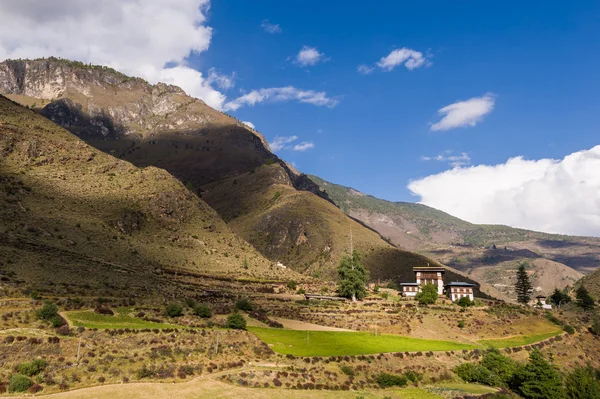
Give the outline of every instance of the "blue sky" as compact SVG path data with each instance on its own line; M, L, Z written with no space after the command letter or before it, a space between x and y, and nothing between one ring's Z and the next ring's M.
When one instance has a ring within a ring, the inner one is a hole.
M181 86L187 93L256 126L257 130L268 138L277 154L303 171L392 201L418 201L472 222L503 224L550 232L600 236L600 119L598 94L600 90L600 1L405 1L190 0L81 0L60 2L0 1L0 59L55 56L108 66L155 83L160 81Z
M600 57L600 3L587 1L567 2L451 2L445 1L401 2L382 1L360 2L304 1L221 1L212 3L208 17L214 32L210 50L190 60L200 70L213 66L223 72L236 72L236 87L232 92L290 85L307 90L323 91L340 102L334 109L295 102L259 104L232 112L238 119L251 121L271 142L276 136L298 136L298 141L312 141L316 147L303 152L277 151L281 157L296 164L300 170L390 200L415 200L406 187L409 180L436 173L449 168L448 162L422 161L421 156L432 157L450 150L455 155L467 153L473 164L497 164L519 155L532 159L557 158L598 144L600 115L598 108ZM437 110L454 102L487 94L495 94L495 107L477 126L430 132L430 123L438 121ZM429 54L432 65L411 70L399 66L390 72L376 71L366 76L357 73L357 65L375 63L395 49L404 47ZM296 55L304 45L314 47L329 60L304 68L286 59ZM281 27L281 33L269 34L259 27L264 19Z

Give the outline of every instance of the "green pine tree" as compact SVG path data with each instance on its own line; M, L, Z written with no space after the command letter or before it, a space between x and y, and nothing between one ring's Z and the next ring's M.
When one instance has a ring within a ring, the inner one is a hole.
M582 307L586 309L592 308L595 304L594 300L589 293L585 287L582 286L577 289L576 294L577 304Z
M555 304L553 305L559 306L570 302L571 300L570 296L569 295L566 291L566 289L561 291L557 288L555 288L554 292L550 295L549 299L550 303Z
M517 272L517 280L515 285L515 289L517 296L517 301L522 304L526 304L530 301L532 293L533 288L528 275L525 269L525 263L521 263Z
M600 381L596 375L596 372L592 366L588 365L586 367L576 366L571 373L567 375L565 383L567 396L570 399L595 399L600 398Z
M536 349L530 353L529 362L523 368L519 376L521 382L519 389L522 396L528 399L565 399L566 395L564 390L561 376L554 366L546 360L540 351Z
M363 299L366 295L366 290L365 286L369 278L369 273L362 264L361 260L361 256L358 251L354 251L351 255L346 255L342 258L338 267L338 273L340 280L338 284L338 291L340 295L353 300L354 301Z

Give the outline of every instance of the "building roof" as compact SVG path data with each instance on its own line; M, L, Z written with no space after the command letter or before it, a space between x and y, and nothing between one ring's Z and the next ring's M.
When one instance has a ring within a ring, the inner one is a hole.
M420 271L439 272L443 272L447 271L443 268L441 267L413 267L413 271L415 272Z
M400 283L401 286L417 286L421 284L419 284L415 282L416 283Z
M464 287L476 287L476 285L474 284L469 283L465 282L452 282L445 285L447 286Z

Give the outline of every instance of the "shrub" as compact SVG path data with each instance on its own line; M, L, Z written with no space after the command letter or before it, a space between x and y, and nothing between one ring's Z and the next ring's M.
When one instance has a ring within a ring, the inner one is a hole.
M56 305L51 302L46 302L42 308L37 312L37 317L41 320L49 321L53 318L57 316L59 317L58 314L58 309Z
M574 334L575 332L575 328L573 326L569 325L565 325L563 328L565 332L567 332L569 334Z
M245 330L246 328L246 321L243 316L238 313L234 313L230 315L229 315L227 319L227 327L233 329L241 329Z
M36 393L42 391L43 389L44 388L40 385L38 384L33 384L30 388L29 386L28 392L32 393Z
M45 360L41 359L36 359L29 362L25 362L18 365L17 369L20 374L31 377L40 373L46 368L47 364Z
M17 392L24 392L28 390L33 384L33 383L26 375L17 374L10 377L8 390L12 393Z
M353 376L355 375L354 371L351 367L346 365L342 365L340 368L340 369L345 375L349 376Z
M58 314L50 319L50 324L51 322L52 327L56 328L66 324L65 320L60 316Z
M454 369L455 373L462 379L467 382L476 382L492 386L502 386L503 384L502 380L485 367L477 364L469 363L463 363Z
M423 305L434 304L438 297L437 287L433 284L426 284L421 287L420 293L419 291L415 297L415 298L419 303Z
M57 334L65 336L70 334L71 331L70 330L69 326L66 324L55 329L55 331Z
M286 287L291 290L296 290L297 286L297 282L293 280L289 281L288 280Z
M237 299L235 306L236 308L240 310L249 311L253 310L253 305L249 299L247 298L242 298L238 300Z
M190 308L194 309L196 305L196 301L192 298L185 298L184 303L185 301L186 306L188 306Z
M423 378L423 375L412 370L409 370L405 372L404 375L408 380L416 384L417 383Z
M105 315L114 315L114 313L110 308L100 305L94 309L94 312L98 314Z
M212 312L211 308L206 305L200 304L199 304L194 307L194 311L196 315L202 318L208 318L212 317Z
M463 297L459 299L454 303L464 308L475 305L474 304L474 302L469 299L471 298L467 297Z
M407 378L404 376L385 373L380 373L377 377L377 383L383 388L395 386L403 386L407 385Z
M306 293L305 289L301 288L297 290L296 294L300 295L304 295Z
M168 316L173 318L182 316L183 314L183 310L182 306L176 303L172 303L166 306L166 313Z
M465 321L463 320L459 320L458 324L457 324L460 329L461 327L461 329L465 327Z

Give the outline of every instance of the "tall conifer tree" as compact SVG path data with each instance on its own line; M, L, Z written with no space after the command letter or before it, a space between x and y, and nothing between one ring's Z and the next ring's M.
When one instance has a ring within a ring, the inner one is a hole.
M517 301L522 304L526 304L530 301L532 293L533 288L526 270L525 269L525 263L521 263L517 272L517 280L515 285L515 289L517 296Z

